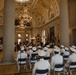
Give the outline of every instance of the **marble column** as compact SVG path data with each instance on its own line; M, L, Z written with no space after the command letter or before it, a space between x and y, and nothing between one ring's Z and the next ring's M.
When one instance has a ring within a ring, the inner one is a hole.
M69 46L69 20L68 7L68 0L59 0L60 2L60 43L64 45L65 46Z
M15 25L14 21L15 19L14 15L15 7L15 1L13 0L4 0L4 23L3 34L4 32L3 37L3 56L2 63L13 63L15 61L14 58L14 39L15 35L14 37L15 32L14 34L15 30L15 26L13 25Z

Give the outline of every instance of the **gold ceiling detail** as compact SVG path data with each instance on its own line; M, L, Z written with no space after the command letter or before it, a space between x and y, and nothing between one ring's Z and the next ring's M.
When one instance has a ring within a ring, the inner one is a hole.
M32 21L32 26L39 27L41 26L49 20L53 19L52 18L57 16L59 15L59 0L30 0L26 3L26 2L22 4L26 4L28 9L29 13L32 18L31 23ZM20 14L20 12L24 11L22 10L21 9L21 3L16 1L15 2L15 19L18 19ZM4 0L1 0L0 3L0 25L3 25L3 20L4 14L3 16L4 8ZM51 19L51 15L52 17ZM54 16L53 17L53 15L54 15Z

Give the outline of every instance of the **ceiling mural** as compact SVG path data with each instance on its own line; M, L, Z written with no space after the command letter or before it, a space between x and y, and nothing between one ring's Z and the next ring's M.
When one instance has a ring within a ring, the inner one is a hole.
M15 20L18 20L19 19L19 15L23 12L24 8L25 10L27 6L28 10L28 11L30 15L32 18L30 21L31 26L38 27L42 26L43 25L48 21L52 19L57 16L59 16L59 0L29 0L29 2L23 3L24 4L15 1ZM4 0L1 0L0 3L0 25L3 25L3 19L4 15L3 17L4 7ZM20 23L16 23L14 24L18 24Z

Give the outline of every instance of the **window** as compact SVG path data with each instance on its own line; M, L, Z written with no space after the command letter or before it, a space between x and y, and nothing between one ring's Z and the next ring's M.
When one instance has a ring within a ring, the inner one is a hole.
M28 39L25 40L28 41Z
M45 30L43 30L42 33L42 41L45 45L45 38L46 38L45 34Z
M21 38L21 34L18 34L18 38Z
M28 37L28 34L26 34L26 37Z
M18 45L21 41L21 39L18 39Z

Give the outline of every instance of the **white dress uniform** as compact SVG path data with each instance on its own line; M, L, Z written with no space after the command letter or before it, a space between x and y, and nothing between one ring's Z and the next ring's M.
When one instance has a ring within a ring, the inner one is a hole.
M75 49L71 47L70 49L73 53L69 56L68 60L65 66L68 67L69 65L69 63L74 62L76 62L76 50ZM76 67L76 66L74 66L72 67Z
M51 61L51 69L53 70L55 65L58 64L63 64L63 58L60 54L56 54L52 56ZM58 49L54 49L54 51L59 52L59 50ZM62 67L61 69L57 69L58 71L62 70Z
M52 53L50 49L50 45L45 46L49 49L46 50L51 54Z
M40 60L35 63L32 73L32 75L41 75L39 74L35 74L36 69L43 70L48 69L50 72L50 63L42 58ZM42 50L43 51L39 51L38 54L40 56L44 56L45 54L46 53ZM46 74L40 74L43 75L48 75Z
M21 50L19 50L17 54L20 54L21 52ZM25 51L22 52L25 53Z
M65 51L63 55L63 56L67 56L68 55L69 57L70 53L68 50L70 50L66 47L65 46Z
M27 58L27 53L23 51L24 49L24 47L21 47L21 50L19 54L18 52L17 58L17 62L19 60L18 59L23 58ZM25 63L23 62L18 62L20 63ZM22 51L24 52L21 52Z
M64 54L65 52L65 50L64 45L61 45L61 49L60 52Z
M45 57L50 57L50 53L47 47L44 47L45 55Z
M29 49L29 51L27 51L27 53L29 56L30 57L33 52L32 49Z
M38 54L37 50L36 52L36 47L34 47L32 48L33 52L30 54L30 58L32 58L32 54ZM31 60L32 62L36 62L38 60Z
M37 52L43 50L41 48L43 47L39 46L38 45L38 49Z
M60 50L61 51L59 52L64 54L65 53L65 49L63 48Z
M75 49L76 49L76 46L74 45L71 46Z
M39 52L36 51L36 47L33 47L32 49L33 53L31 54L35 54Z
M54 50L57 50L55 49L59 50L59 55L60 53L60 48L58 46L54 46L54 48L52 52L52 55L55 55Z
M32 46L29 46L29 51L28 49L27 54L29 55L29 59L32 53L33 53L32 48Z
M19 53L17 56L17 62L18 60L18 59L22 58L26 58L27 60L27 53ZM25 63L23 62L18 62L21 63Z

